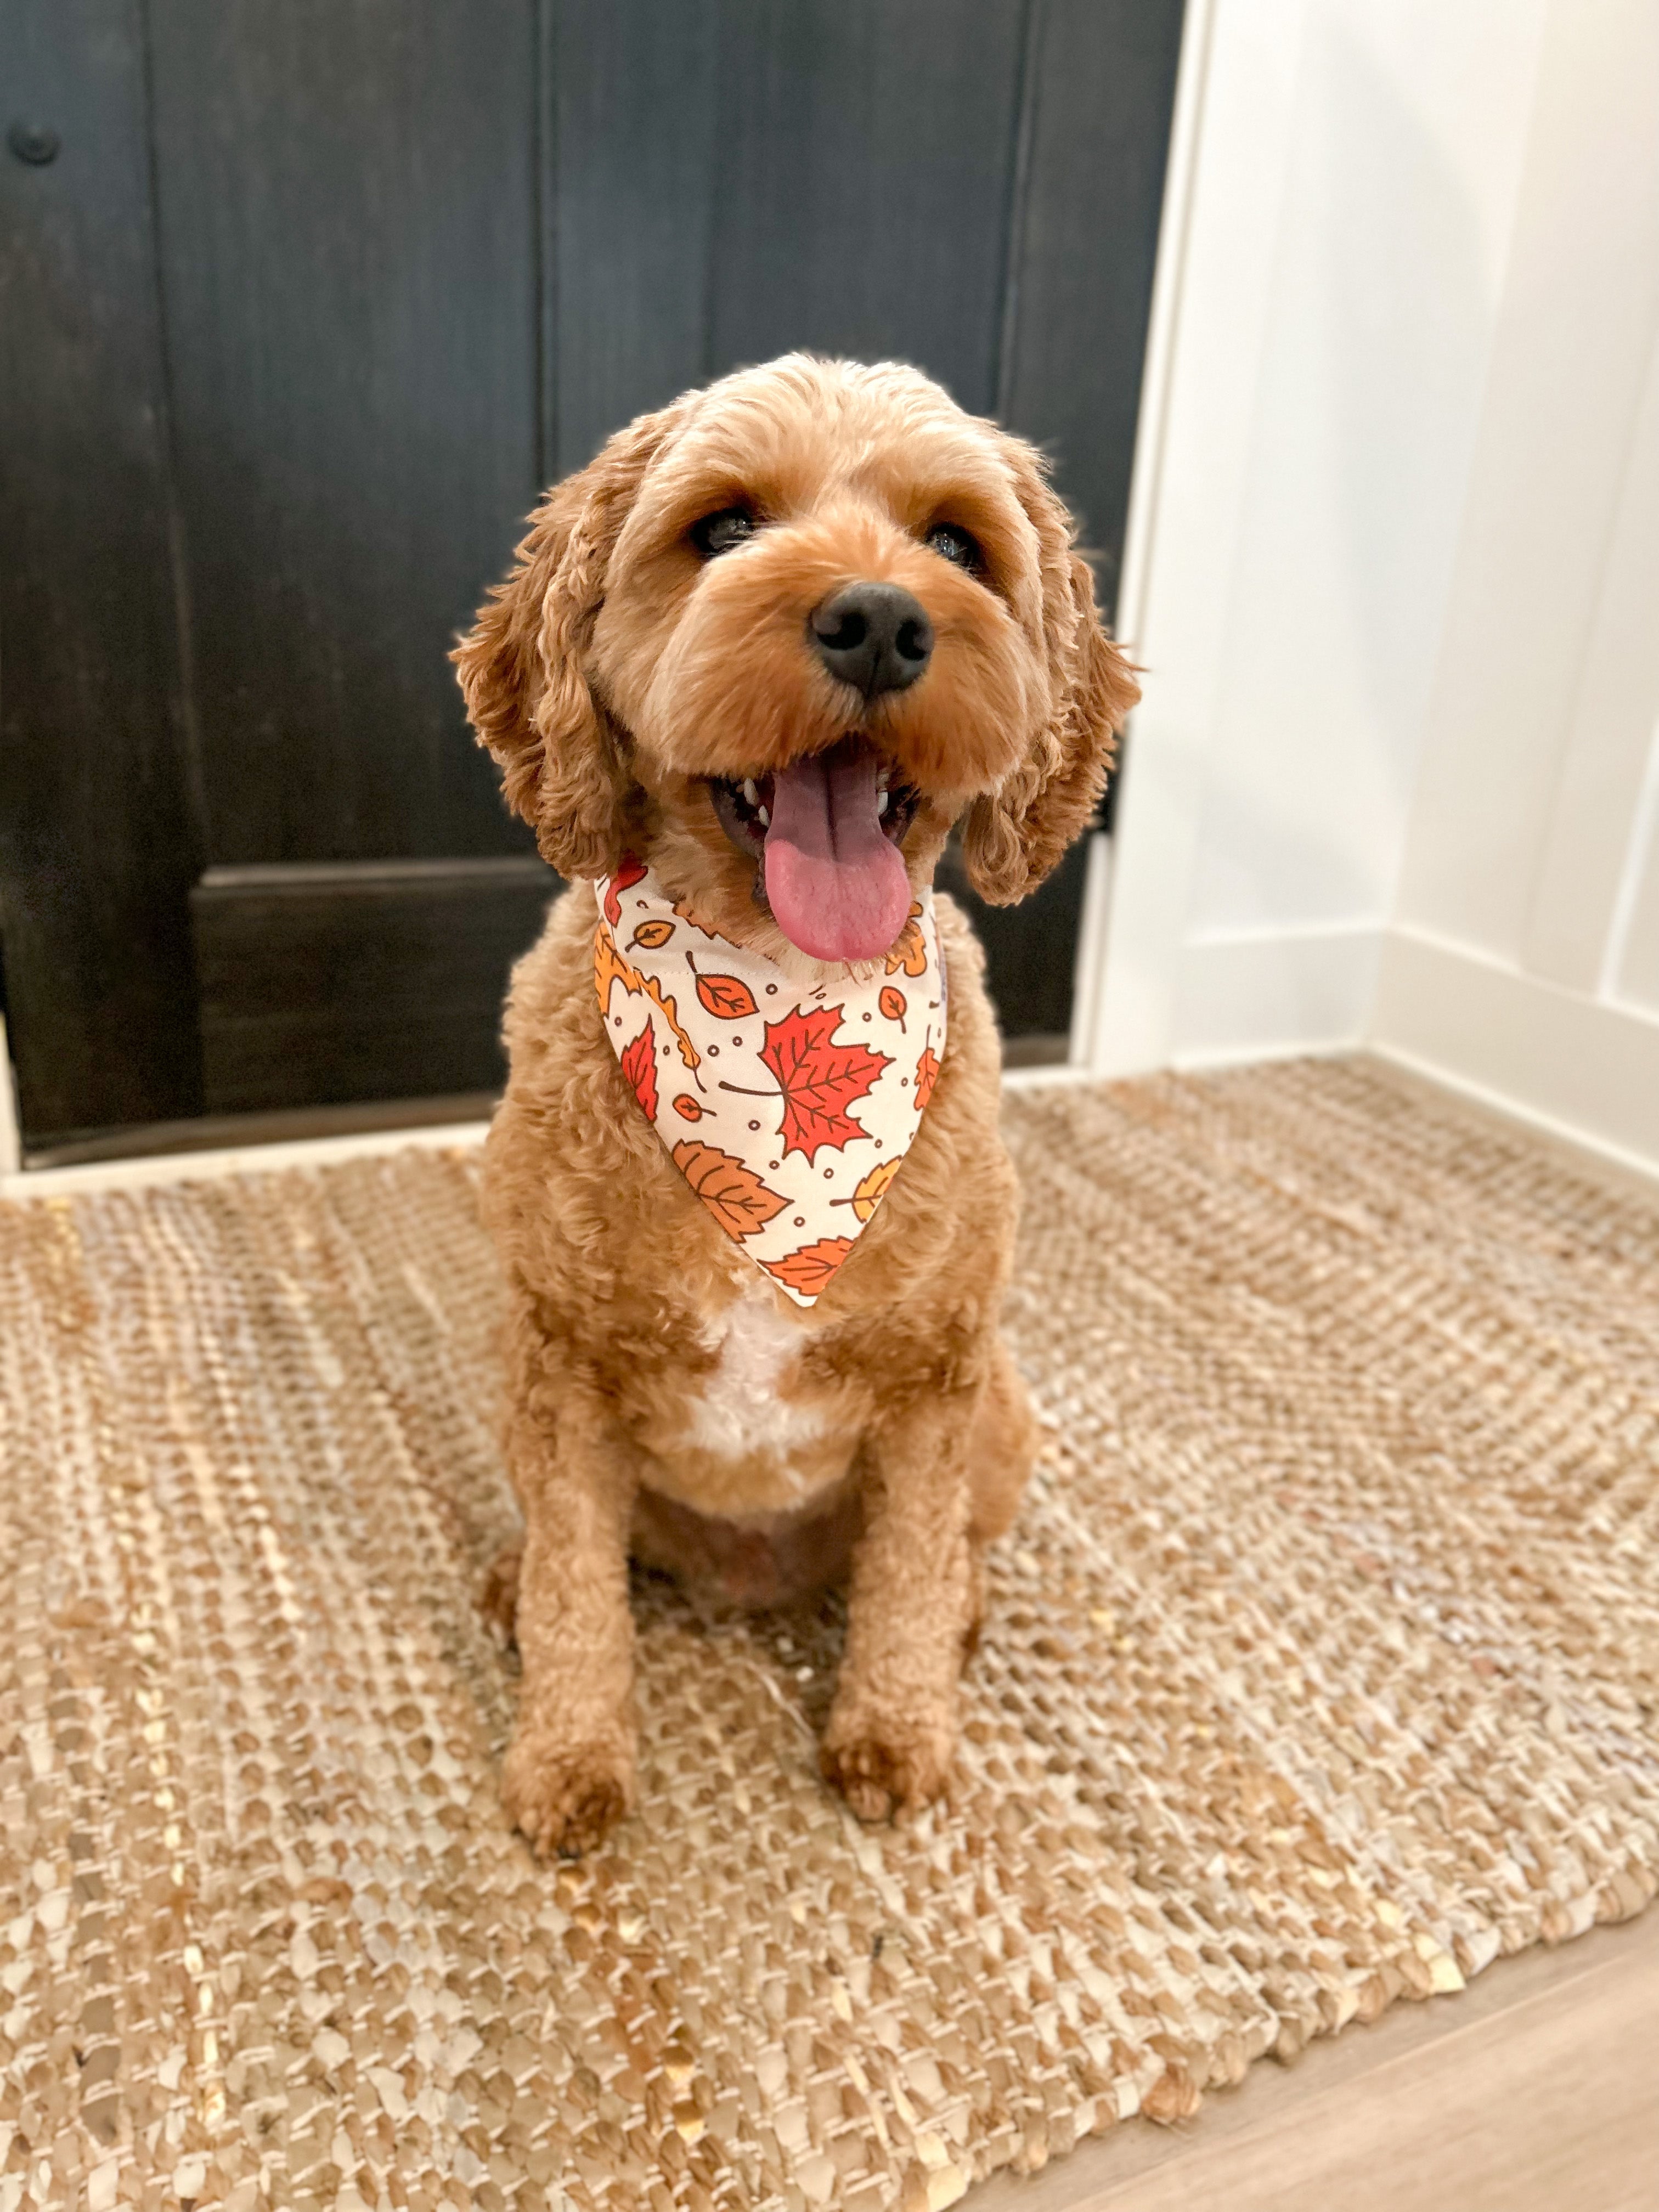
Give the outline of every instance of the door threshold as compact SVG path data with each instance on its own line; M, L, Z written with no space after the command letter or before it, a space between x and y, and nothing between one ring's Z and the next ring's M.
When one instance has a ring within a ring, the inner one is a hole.
M24 1151L23 1175L60 1168L200 1152L241 1151L246 1148L428 1127L484 1123L492 1116L499 1093L474 1092L283 1109L261 1113L210 1115L70 1134Z
M1061 1066L1069 1061L1070 1039L1066 1034L1035 1033L1004 1038L1002 1044L1002 1062L1005 1071Z

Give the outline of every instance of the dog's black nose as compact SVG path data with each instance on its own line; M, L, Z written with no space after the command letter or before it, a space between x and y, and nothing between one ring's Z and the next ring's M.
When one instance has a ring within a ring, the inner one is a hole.
M832 674L872 698L880 693L904 689L924 672L933 649L933 634L924 608L910 593L890 583L860 582L844 587L820 605L811 614L808 627L819 657Z

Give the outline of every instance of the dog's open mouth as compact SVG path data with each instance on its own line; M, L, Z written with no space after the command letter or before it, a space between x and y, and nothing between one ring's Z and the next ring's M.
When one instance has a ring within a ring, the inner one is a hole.
M780 927L793 943L812 957L837 961L868 961L887 953L904 927L911 894L900 847L920 803L920 793L897 780L892 762L859 737L848 736L829 750L758 778L709 781L717 815L732 844L760 862L757 884Z

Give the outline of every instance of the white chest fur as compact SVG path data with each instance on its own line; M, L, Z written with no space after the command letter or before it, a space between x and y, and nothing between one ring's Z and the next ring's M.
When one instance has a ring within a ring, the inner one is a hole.
M710 1337L711 1350L718 1346L718 1361L691 1406L687 1442L704 1452L734 1460L765 1455L787 1462L793 1454L820 1439L827 1425L822 1408L793 1401L785 1395L799 1359L805 1333L780 1306L776 1293L766 1280L753 1281L726 1310Z

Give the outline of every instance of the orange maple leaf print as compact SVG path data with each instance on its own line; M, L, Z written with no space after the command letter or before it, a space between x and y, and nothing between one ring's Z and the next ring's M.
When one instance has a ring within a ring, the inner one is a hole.
M736 1241L759 1232L788 1202L764 1184L740 1159L706 1143L687 1139L672 1147L672 1158L696 1196L707 1206L723 1231Z
M832 1041L844 1009L839 1006L805 1011L796 1009L765 1028L766 1042L758 1056L778 1083L784 1103L781 1133L786 1152L799 1152L811 1164L820 1148L844 1149L848 1142L868 1135L845 1109L869 1092L891 1060L856 1042L839 1045Z
M623 856L617 872L608 886L604 899L605 917L614 929L620 924L620 893L642 879L648 872L644 862L630 854Z
M915 1079L915 1095L918 1113L926 1109L931 1099L940 1070L940 1064L928 1042L918 1060Z
M644 1030L619 1055L622 1071L633 1090L647 1119L655 1123L658 1111L656 1074L657 1046L653 1026L648 1018Z
M854 1240L848 1237L824 1237L777 1261L763 1262L769 1274L803 1297L817 1297L825 1289L852 1249Z
M925 942L918 922L922 910L920 902L912 902L904 930L885 959L885 972L890 975L902 969L908 976L915 978L925 975L927 963Z

